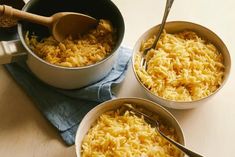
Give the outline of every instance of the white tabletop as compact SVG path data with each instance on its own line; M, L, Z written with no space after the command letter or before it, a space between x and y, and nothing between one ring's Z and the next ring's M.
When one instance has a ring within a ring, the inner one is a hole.
M20 157L40 157L44 156L53 157L75 157L75 150L74 146L68 147L62 141L59 134L43 116L38 110L30 99L8 74L3 67L0 67L0 156L9 157L17 156ZM190 110L171 110L181 125L185 135L187 146L192 149L206 156L217 157L230 157L235 155L235 126L233 121L235 120L235 102L233 98L235 90L235 73L232 67L229 79L225 86L208 102L196 109ZM231 54L232 64L235 59L235 37L235 1L231 0L196 0L192 1L186 0L175 0L171 11L167 20L184 20L194 22L202 25L214 31L226 44ZM113 0L123 14L126 26L125 38L122 44L129 47L133 47L138 37L145 31L151 27L161 22L165 4L165 0ZM131 67L129 67L125 80L119 88L118 93L118 97L126 97L133 96L146 98L143 94L133 74Z

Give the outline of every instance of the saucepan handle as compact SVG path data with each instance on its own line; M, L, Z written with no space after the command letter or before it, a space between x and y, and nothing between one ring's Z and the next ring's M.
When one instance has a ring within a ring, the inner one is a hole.
M1 41L0 44L0 64L6 64L14 62L21 60L25 60L27 57L27 51L23 46L20 40L14 40L10 41Z

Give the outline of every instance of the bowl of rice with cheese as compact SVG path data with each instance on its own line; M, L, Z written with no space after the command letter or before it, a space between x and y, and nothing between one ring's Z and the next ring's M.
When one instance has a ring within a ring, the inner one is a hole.
M181 21L175 21L171 22L167 22L164 30L155 48L148 51L146 57L147 67L145 70L141 65L141 60L143 56L143 51L151 46L153 43L159 28L159 25L152 28L146 32L140 37L135 46L133 52L133 69L136 77L139 83L149 97L149 98L166 107L177 109L185 109L194 108L213 95L222 88L228 78L231 66L231 59L228 50L222 40L214 33L208 29L200 25L194 23Z
M160 122L160 128L163 133L172 139L184 145L185 143L183 133L179 124L175 118L169 112L159 105L148 100L137 98L121 98L113 100L107 101L97 106L87 113L81 122L77 131L75 142L77 157L92 157L96 156L113 157L137 156L142 157L153 157L157 156L162 157L183 157L184 155L176 148L164 139L156 130L155 126L151 124L142 117L138 116L127 108L123 107L126 104L130 104L139 110L149 115Z

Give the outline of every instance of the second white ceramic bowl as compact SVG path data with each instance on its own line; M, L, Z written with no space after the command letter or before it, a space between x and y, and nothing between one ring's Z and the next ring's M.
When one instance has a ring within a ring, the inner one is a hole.
M127 103L136 105L138 107L144 108L157 114L158 115L171 126L175 128L176 134L179 138L179 143L180 143L185 146L185 142L183 132L178 122L171 113L159 105L151 101L143 99L137 98L118 98L120 99L116 99L108 101L107 101L97 106L87 113L86 115L81 122L77 131L75 140L75 144L77 157L81 157L81 149L82 141L84 137L87 133L88 131L95 122L99 116L100 116L104 113L110 110L115 110L121 107L122 105ZM183 157L183 153L182 156Z
M198 24L192 23L193 22L179 21L174 21L170 22L166 22L165 28L166 32L170 33L174 33L187 30L190 30L197 33L198 35L207 41L211 42L219 51L223 55L224 59L225 71L224 75L223 82L219 88L212 94L204 98L198 100L190 101L174 101L165 99L154 94L147 88L145 86L141 81L138 76L135 70L134 63L136 54L139 53L140 48L142 43L154 35L156 35L160 27L160 25L158 25L148 30L139 38L134 47L133 52L132 62L132 66L135 76L146 95L152 100L166 107L176 109L188 109L195 108L200 106L205 103L204 102L208 100L223 87L227 80L228 79L231 67L231 60L229 52L226 46L222 40L213 32L207 28Z

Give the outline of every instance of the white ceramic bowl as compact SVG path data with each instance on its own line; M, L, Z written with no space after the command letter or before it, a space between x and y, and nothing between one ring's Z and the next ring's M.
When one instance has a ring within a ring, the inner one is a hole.
M87 113L86 115L81 122L79 126L76 134L75 143L77 157L81 157L81 149L82 141L85 135L86 135L92 124L94 124L97 119L99 116L107 111L111 110L115 110L120 107L124 104L127 103L134 104L137 106L139 106L159 115L160 117L176 130L176 133L179 138L179 143L180 143L185 146L185 142L183 132L179 124L172 114L168 111L159 105L151 101L143 99L137 98L118 98L120 99L116 99L108 101L107 101L97 106Z
M211 42L222 54L224 58L225 71L224 75L223 82L219 88L212 94L204 98L198 99L200 100L188 101L174 101L165 99L156 95L149 91L141 81L138 76L135 70L134 65L135 57L138 52L139 52L142 42L145 41L154 35L156 35L160 27L160 25L158 25L148 30L139 38L134 47L133 52L132 62L132 66L135 76L146 95L152 100L166 107L176 109L188 109L195 108L205 103L202 103L208 100L223 87L227 80L229 76L231 65L231 60L229 52L226 46L220 38L213 32L207 28L198 24L193 23L184 21L173 21L171 22L167 22L165 26L165 28L166 32L170 33L174 33L186 30L190 30L195 32L201 37L207 41Z

